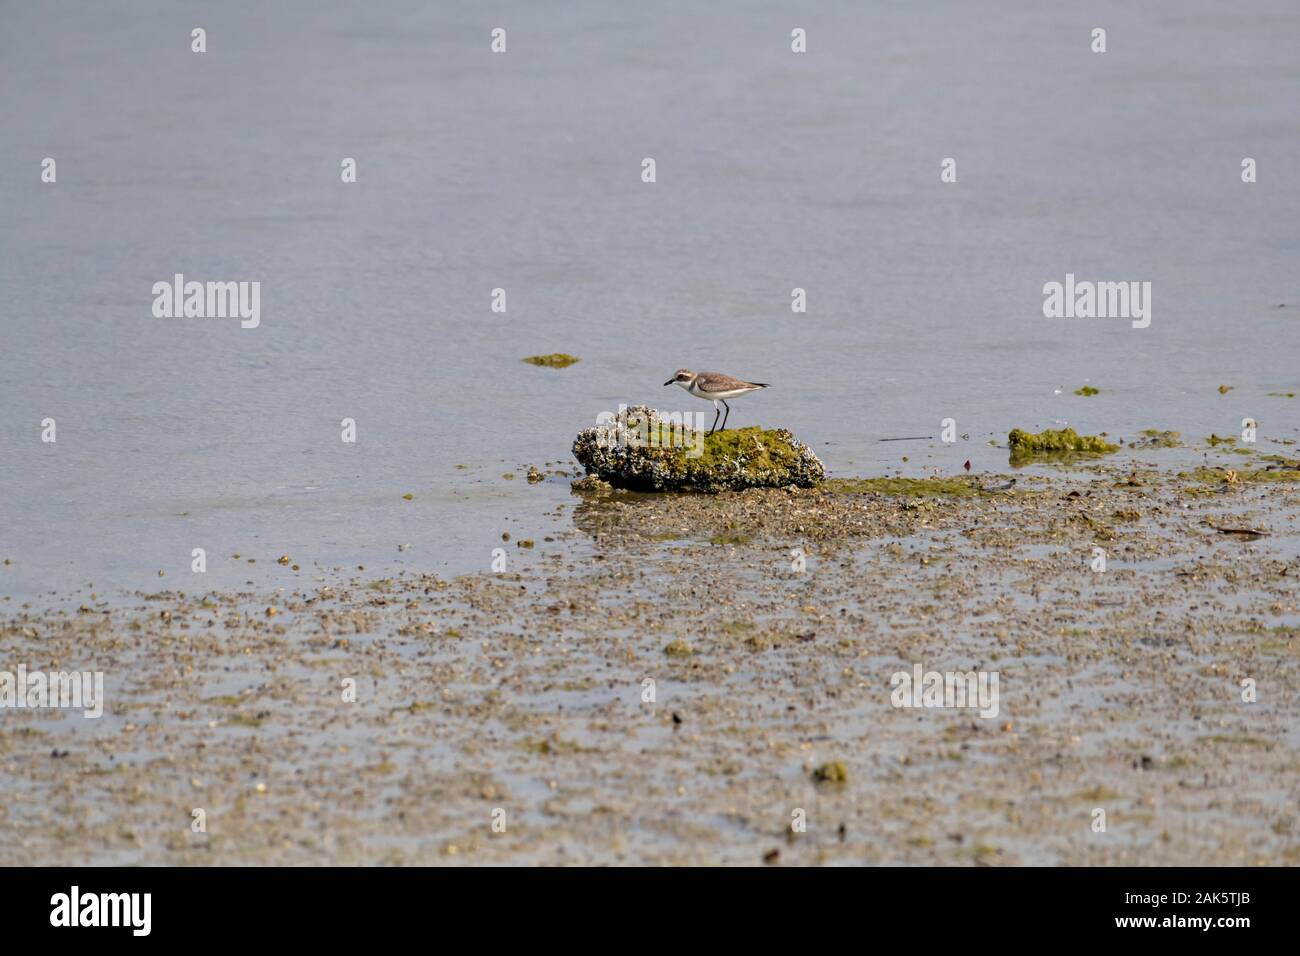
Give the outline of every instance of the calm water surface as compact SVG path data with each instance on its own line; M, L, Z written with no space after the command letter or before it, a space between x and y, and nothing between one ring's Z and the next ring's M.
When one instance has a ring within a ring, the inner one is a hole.
M775 385L734 405L731 423L788 426L840 474L1006 469L1006 452L987 445L1014 426L1131 434L1147 426L1226 435L1254 416L1265 438L1295 438L1298 401L1266 393L1300 391L1300 55L1300 8L1291 2L1044 5L781 3L303 3L234 2L201 14L165 2L0 4L0 558L0 595L42 603L78 589L192 588L191 548L210 556L202 588L293 582L273 560L287 552L311 574L335 566L458 572L486 568L502 531L539 538L570 523L547 514L571 498L564 480L526 485L519 466L566 460L573 433L624 401L694 411L693 398L660 385L678 366L719 369ZM154 319L151 285L180 271L193 280L261 281L261 327L244 331L235 319ZM1070 272L1082 279L1151 281L1153 322L1044 319L1042 285ZM937 434L948 416L969 439L952 446L880 438ZM520 364L521 357L558 350L583 358L562 372ZM489 54L489 31L507 28L508 54ZM1090 53L1089 32L1107 27L1109 53ZM357 158L359 183L340 183L341 158ZM792 27L808 30L808 54L789 52ZM207 29L208 53L189 52L192 27ZM957 158L958 182L939 182L940 160ZM1240 182L1242 157L1258 160L1259 182ZM57 184L39 182L43 157L57 159ZM357 444L340 442L340 419L357 420ZM807 289L808 313L790 312L792 288ZM645 156L657 160L657 183L639 181ZM507 290L507 314L489 311L495 287ZM57 420L57 444L39 441L45 417ZM1087 382L1103 390L1087 400L1071 393Z

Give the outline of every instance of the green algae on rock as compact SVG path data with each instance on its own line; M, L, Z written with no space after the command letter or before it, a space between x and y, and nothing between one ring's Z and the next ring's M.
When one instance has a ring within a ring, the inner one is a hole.
M710 493L751 488L812 487L824 480L824 466L809 447L795 440L788 430L752 427L708 434L688 428L673 416L666 418L644 405L622 410L613 420L582 431L575 439L572 453L588 473L617 488L636 491L689 491Z
M532 356L522 359L524 362L538 366L554 368L565 368L581 360L577 357L564 353L551 353L551 354Z
M1100 390L1089 385L1085 385L1073 392L1077 396L1089 397L1098 394Z
M1107 442L1099 436L1085 436L1077 434L1072 427L1060 430L1045 430L1036 434L1013 428L1008 437L1011 464L1026 463L1035 458L1065 458L1077 456L1098 456L1115 452L1119 446Z

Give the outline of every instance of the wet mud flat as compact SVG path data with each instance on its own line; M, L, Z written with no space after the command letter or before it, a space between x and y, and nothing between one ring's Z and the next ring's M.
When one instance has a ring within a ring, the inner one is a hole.
M141 594L124 604L86 595L76 610L1 607L0 666L105 672L105 716L11 708L0 711L0 864L569 864L1300 864L1300 481L1210 469L1187 472L1095 464L1057 475L832 481L815 490L752 490L710 496L577 492L533 537L486 544L484 573L445 580L433 576L293 575L272 593ZM976 708L894 707L891 678L914 670L998 673L998 714L984 718ZM487 550L504 547L508 570L489 572Z

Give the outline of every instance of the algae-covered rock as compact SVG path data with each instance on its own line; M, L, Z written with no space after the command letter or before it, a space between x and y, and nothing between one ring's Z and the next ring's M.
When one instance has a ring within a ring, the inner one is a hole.
M812 487L824 479L824 466L809 447L795 440L789 431L782 429L743 428L709 434L688 428L674 417L666 420L647 406L636 406L622 411L610 421L582 431L575 440L572 453L587 472L617 488L641 491L695 491L707 493L765 487Z
M570 487L575 491L585 494L591 494L596 495L609 493L613 490L611 485L594 475L589 474L572 482Z
M1176 431L1166 431L1150 428L1140 431L1141 438L1134 444L1139 447L1146 448L1169 448L1178 447L1182 444L1180 433Z
M1118 446L1107 442L1102 437L1078 435L1072 427L1060 430L1045 430L1037 434L1014 429L1007 435L1011 461L1014 465L1039 457L1101 456L1118 450Z

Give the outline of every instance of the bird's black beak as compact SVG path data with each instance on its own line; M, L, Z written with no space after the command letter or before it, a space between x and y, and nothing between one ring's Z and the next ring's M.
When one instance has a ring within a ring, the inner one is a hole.
M662 384L664 384L664 386L666 386L674 383L675 379L672 379Z

